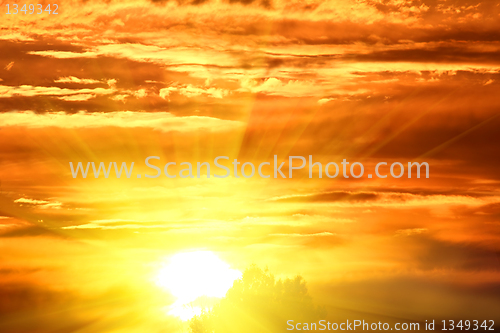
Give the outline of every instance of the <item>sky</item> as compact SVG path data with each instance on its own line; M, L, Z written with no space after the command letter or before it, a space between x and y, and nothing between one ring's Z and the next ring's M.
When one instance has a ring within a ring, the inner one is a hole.
M9 332L170 332L185 329L164 312L176 299L153 282L167 258L184 251L211 251L233 268L242 271L253 263L281 277L303 276L315 301L327 308L330 318L352 316L423 321L430 319L497 319L500 312L500 116L500 4L496 1L315 1L311 0L77 1L57 1L57 14L5 14L18 1L2 2L0 21L0 318ZM253 163L272 162L274 154L287 165L288 156L310 156L318 162L362 162L369 171L379 162L428 162L430 178L348 178L308 177L307 169L296 171L293 178L185 178L72 178L69 162L134 162L136 170L146 173L145 157L159 156L158 167L168 162L211 162L218 155Z

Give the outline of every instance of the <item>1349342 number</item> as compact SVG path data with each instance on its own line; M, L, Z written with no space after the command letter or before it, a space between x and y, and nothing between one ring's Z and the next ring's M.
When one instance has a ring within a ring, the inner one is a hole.
M6 14L22 14L20 13L27 14L37 14L39 15L45 13L58 15L58 4L47 4L44 9L43 4L25 4L21 7L17 4L6 4L7 10Z
M442 320L443 327L442 330L494 330L493 325L494 327L494 320L485 320L481 322L477 320L461 320L456 323L452 320Z

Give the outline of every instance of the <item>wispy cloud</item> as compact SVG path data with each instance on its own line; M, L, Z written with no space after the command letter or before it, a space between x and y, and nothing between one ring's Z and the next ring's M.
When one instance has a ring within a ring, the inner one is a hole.
M87 84L94 84L99 83L102 81L91 79L83 79L73 76L70 76L66 77L61 77L56 80L54 80L54 82L59 83L68 83Z
M36 206L37 208L44 209L59 209L62 207L62 203L57 201L43 200L39 200L27 198L20 198L15 200L14 201L14 202L22 205L23 204Z
M85 94L106 95L114 93L116 91L113 89L100 88L88 89L73 89L54 87L33 86L29 85L14 86L10 86L0 85L0 98L8 98L16 96L28 97L39 96L59 96L70 95Z
M133 112L129 111L101 113L89 113L81 112L73 114L68 114L64 112L53 112L42 114L38 114L28 111L18 111L20 112L0 113L0 120L4 126L21 126L31 128L56 127L65 128L98 128L102 127L145 128L150 128L162 131L191 131L203 129L214 131L223 131L241 128L242 124L238 121L226 120L211 117L195 116L178 117L166 112L156 112L152 113L144 112Z
M4 67L5 70L8 71L14 66L14 61L11 62Z

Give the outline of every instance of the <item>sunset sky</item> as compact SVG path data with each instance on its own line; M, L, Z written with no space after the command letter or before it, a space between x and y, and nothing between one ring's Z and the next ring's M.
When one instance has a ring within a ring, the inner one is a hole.
M500 25L499 1L390 0L322 1L304 0L58 1L58 14L7 14L6 4L21 6L30 2L1 1L0 29L0 332L183 332L186 324L167 313L176 300L175 293L156 283L167 262L182 253L197 251L234 278L253 263L280 277L303 276L316 303L326 306L329 319L360 318L383 320L500 319ZM274 154L284 163L291 155L310 156L318 162L362 162L369 171L379 162L428 162L431 178L330 178L309 177L306 168L288 179L236 178L136 178L137 171L153 173L143 164L147 156L160 156L159 167L168 162L212 162L218 155L253 163L272 162ZM72 178L69 162L135 162L132 178Z

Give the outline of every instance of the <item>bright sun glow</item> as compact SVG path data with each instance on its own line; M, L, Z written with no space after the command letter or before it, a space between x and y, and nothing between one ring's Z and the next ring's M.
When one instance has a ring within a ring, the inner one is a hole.
M177 298L176 302L169 308L168 314L177 316L183 320L187 320L191 318L195 315L201 313L202 307L192 303L203 296L220 298L224 297L227 291L232 285L235 280L241 277L241 272L235 269L231 269L229 265L220 259L213 253L209 251L196 251L177 254L171 257L169 261L160 271L156 280L157 285L168 290L173 295Z

